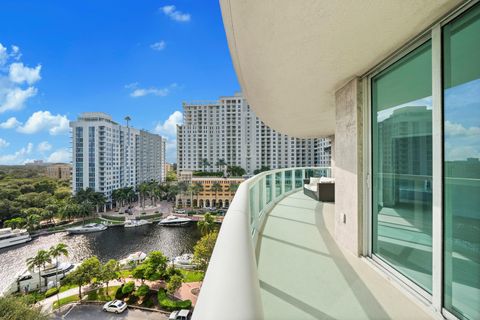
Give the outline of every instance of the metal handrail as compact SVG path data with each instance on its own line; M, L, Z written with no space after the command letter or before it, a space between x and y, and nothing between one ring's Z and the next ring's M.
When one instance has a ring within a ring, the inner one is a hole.
M252 319L256 320L263 319L263 313L255 252L255 248L258 237L258 232L262 227L268 212L274 207L276 203L289 194L303 188L303 180L312 171L318 173L314 176L331 176L331 168L322 167L301 167L295 168L278 169L260 173L241 183L231 203L221 227L193 315L193 320L235 319L244 320ZM296 180L301 179L301 186L296 187ZM279 173L281 177L279 186L276 178ZM267 197L267 187L269 187L271 197ZM290 181L284 179L289 171ZM277 188L280 188L280 193L276 196ZM296 176L297 172L301 172L301 177ZM251 190L257 191L252 193Z

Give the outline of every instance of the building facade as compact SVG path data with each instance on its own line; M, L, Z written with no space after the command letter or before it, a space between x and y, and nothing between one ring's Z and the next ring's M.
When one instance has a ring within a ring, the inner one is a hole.
M65 180L69 180L71 177L72 166L70 164L62 163L54 163L56 164L51 164L46 167L46 176L52 178L52 179Z
M179 193L176 197L176 207L195 207L206 208L211 207L224 208L228 208L235 194L237 186L245 180L241 178L203 177L194 177L191 171L183 171L179 173L178 180L180 182L185 182L190 186L200 185L202 187L198 193L190 192L191 189L184 193ZM220 186L216 191L211 189L213 185Z
M256 116L245 98L240 93L233 96L221 97L218 101L183 103L184 119L183 125L177 126L177 171L189 170L194 171L204 170L209 171L224 171L224 166L218 160L224 160L226 164L239 166L245 169L248 174L253 174L256 169L267 167L271 169L295 166L330 166L330 141L325 138L294 138L278 132L268 127Z
M69 123L72 130L72 186L73 192L89 187L104 194L107 199L111 201L111 194L113 190L123 187L135 187L142 182L154 180L163 182L165 175L165 141L161 136L127 126L123 126L112 120L110 115L99 112L87 112L80 115L77 120Z

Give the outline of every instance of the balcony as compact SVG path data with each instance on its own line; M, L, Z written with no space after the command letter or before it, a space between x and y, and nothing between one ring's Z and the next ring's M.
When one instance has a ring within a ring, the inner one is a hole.
M334 214L335 204L319 202L303 194L303 179L307 177L330 176L330 168L293 168L264 172L253 177L241 184L225 217L195 310L193 319L221 319L227 313L230 319L385 319L391 318L420 319L431 318L431 315L386 279L385 275L367 259L355 256L338 245L334 236Z

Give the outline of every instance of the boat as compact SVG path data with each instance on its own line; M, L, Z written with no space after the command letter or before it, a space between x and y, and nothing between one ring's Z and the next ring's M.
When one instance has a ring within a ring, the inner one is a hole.
M39 271L38 267L31 269L27 269L20 273L11 284L2 294L11 294L17 292L28 292L34 290L44 290L57 286L56 280L60 281L62 279L69 273L74 270L76 266L69 262L62 262L56 261L51 263L40 269L41 273L39 278Z
M176 257L171 261L170 265L180 268L185 269L193 269L197 266L193 263L193 259L194 255L190 253L186 253Z
M157 224L164 226L176 226L185 225L191 222L193 220L192 219L184 217L180 217L172 215L170 215L163 219Z
M150 221L139 219L141 220L127 219L125 222L124 227L126 228L137 227L149 224L152 222L148 222Z
M67 228L66 231L70 234L76 234L89 233L101 231L108 229L106 225L102 223L90 223L88 224L76 227Z
M19 229L3 228L4 229L0 229L0 249L3 248L23 243L27 242L31 240L31 237L27 230L23 229Z
M141 251L139 251L129 255L129 256L119 261L120 267L127 268L138 265L139 264L145 260L147 256L148 255Z

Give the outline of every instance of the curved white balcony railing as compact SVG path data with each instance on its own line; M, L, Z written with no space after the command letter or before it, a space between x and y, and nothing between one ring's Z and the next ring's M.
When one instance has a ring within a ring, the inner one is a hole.
M237 319L241 320L254 319L263 319L263 313L257 269L255 250L258 238L258 234L262 227L267 214L275 205L280 200L303 187L303 179L310 177L331 176L331 169L318 167L304 167L300 168L279 169L260 173L241 183L229 208L221 228L200 293L193 315L193 320Z

